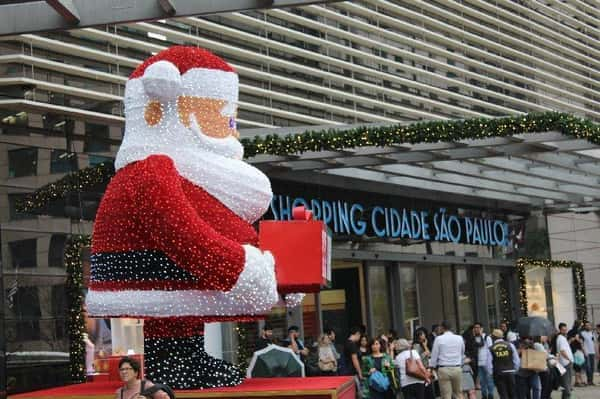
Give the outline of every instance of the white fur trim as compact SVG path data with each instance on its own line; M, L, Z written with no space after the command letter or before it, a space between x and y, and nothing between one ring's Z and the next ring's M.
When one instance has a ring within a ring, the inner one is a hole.
M236 73L213 69L193 68L182 75L183 90L182 95L221 99L229 102L238 103L239 79Z
M182 92L182 80L179 71L175 65L167 61L159 61L146 68L144 74L141 78L145 92L147 93L149 97L165 102L176 99L178 95Z
M188 70L185 74L181 75L175 66L167 61L159 61L149 66L142 77L129 80L126 84L125 95L125 104L128 105L128 99L133 99L147 93L151 99L159 99L164 102L175 100L178 95L218 99L237 104L239 93L239 79L237 73L211 69L196 68Z
M145 291L139 290L105 291L89 290L86 299L87 311L90 316L117 316L158 317L181 316L223 316L256 315L268 313L278 300L277 286L274 268L274 259L270 252L262 252L258 248L248 245L244 245L246 259L244 268L233 288L229 291L189 290L179 290L171 291L155 290Z

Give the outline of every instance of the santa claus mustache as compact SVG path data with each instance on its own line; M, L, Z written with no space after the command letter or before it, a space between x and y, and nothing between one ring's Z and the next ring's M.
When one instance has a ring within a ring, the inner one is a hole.
M216 138L210 137L203 133L201 128L194 114L193 113L189 115L189 128L194 134L194 139L199 145L201 149L221 155L228 158L239 159L240 161L243 157L244 150L242 145L235 137L231 136L223 138Z

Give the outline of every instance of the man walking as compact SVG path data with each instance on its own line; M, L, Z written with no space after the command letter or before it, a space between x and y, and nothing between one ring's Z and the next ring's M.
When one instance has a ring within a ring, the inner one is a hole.
M561 385L563 388L562 395L562 399L568 399L571 397L572 385L573 363L574 358L570 346L566 337L567 333L567 325L564 323L559 323L559 334L556 340L556 354L561 365L565 368L565 372L561 377Z
M361 332L359 327L351 327L349 336L344 345L343 352L338 365L338 375L354 376L357 398L362 398L362 382L363 378L361 365L359 361L359 348L358 343L361 336Z
M477 373L480 382L482 399L493 399L494 391L494 383L492 374L488 372L487 366L489 357L491 356L490 349L493 343L490 337L484 333L481 323L476 322L473 327L473 333L476 345L478 349L477 358Z
M494 378L494 382L499 394L500 399L511 399L516 398L515 379L515 373L520 367L520 360L515 346L504 338L504 332L499 329L495 329L492 333L492 337L494 342L490 350L490 356L487 363L487 369L489 374L493 374Z
M585 322L583 329L580 334L583 340L583 349L586 356L586 365L585 363L587 378L587 385L594 385L593 381L595 362L595 354L596 350L595 345L595 339L591 324L590 322Z
M462 366L465 350L464 342L461 336L454 334L451 330L451 324L447 321L442 321L440 328L442 334L435 339L429 364L431 368L437 369L439 381L441 397L443 399L451 399L453 395L457 399L463 399L462 390Z

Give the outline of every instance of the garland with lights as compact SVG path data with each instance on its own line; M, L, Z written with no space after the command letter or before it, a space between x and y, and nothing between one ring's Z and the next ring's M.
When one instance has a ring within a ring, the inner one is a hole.
M500 302L500 309L501 321L509 323L512 321L512 317L511 302L509 296L508 286L505 274L500 273L500 278L499 284Z
M252 326L256 326L254 323L242 322L238 322L235 328L237 335L238 344L237 353L237 365L244 375L248 367L253 354L249 346L249 335L252 330Z
M68 309L67 327L70 345L70 371L72 382L76 383L85 382L86 378L85 365L85 345L84 341L85 325L83 310L84 295L83 294L83 264L81 254L82 248L87 247L91 245L91 236L72 236L65 248L64 259L64 263L67 275L66 285L66 289Z
M16 208L18 212L30 213L34 211L38 211L43 209L53 200L65 198L71 193L76 192L84 192L98 185L104 184L108 183L115 172L113 163L104 162L97 165L80 170L67 175L55 182L43 186L16 203Z
M422 143L447 142L468 139L480 139L498 137L506 137L518 134L558 131L565 135L587 140L595 144L600 144L600 125L564 113L548 112L498 118L481 118L461 120L421 122L408 125L398 125L375 127L363 127L341 130L331 129L305 132L300 134L282 136L276 135L268 135L264 137L247 138L241 139L247 159L263 153L282 156L312 151L337 150L368 146L386 146L405 143L415 144ZM84 191L100 183L107 183L114 174L114 165L103 163L68 175L54 183L44 186L17 203L17 211L22 212L30 212L41 209L52 200L65 197L69 193L75 191Z
M560 268L571 268L573 275L573 281L575 292L575 300L577 319L583 321L587 321L587 305L584 270L582 264L577 262L571 261L537 260L526 258L519 258L516 263L517 274L519 282L519 296L521 315L526 317L528 313L528 303L526 287L526 269L528 266L543 267L547 269Z

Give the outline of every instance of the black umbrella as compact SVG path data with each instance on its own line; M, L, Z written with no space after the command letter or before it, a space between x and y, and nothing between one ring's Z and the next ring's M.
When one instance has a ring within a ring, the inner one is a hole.
M523 317L518 320L517 331L521 337L548 336L552 335L555 331L555 329L551 322L547 319L542 317L535 316L531 317Z
M265 348L258 351L254 352L253 356L247 371L247 377L251 378L262 377L304 377L304 365L298 357L291 349L282 347L275 345L270 345Z

